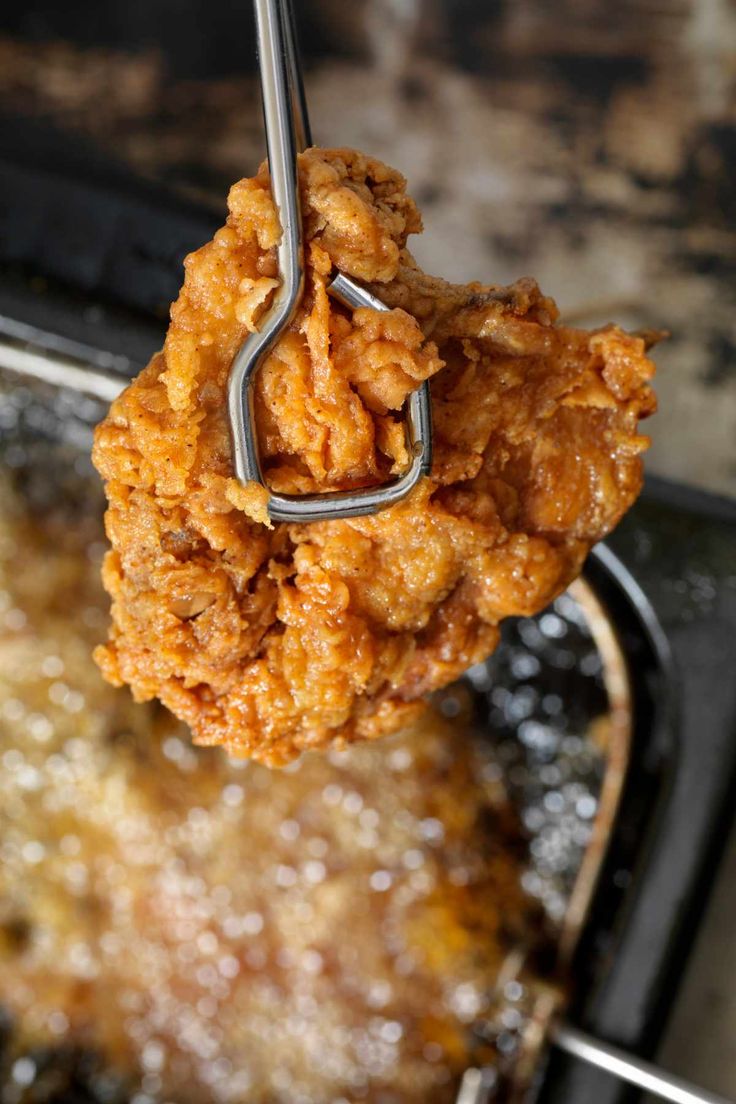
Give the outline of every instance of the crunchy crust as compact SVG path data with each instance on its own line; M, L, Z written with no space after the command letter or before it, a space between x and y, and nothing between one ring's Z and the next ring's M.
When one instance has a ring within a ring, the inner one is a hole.
M609 326L591 333L556 325L556 306L527 278L508 288L452 285L421 273L406 248L407 235L422 229L419 214L399 173L355 151L309 149L299 160L307 242L307 289L298 314L259 372L256 400L261 449L270 483L285 492L343 489L377 483L406 464L400 408L407 394L424 379L432 379L435 451L433 472L405 502L372 518L269 527L261 488L239 485L232 477L224 388L234 354L270 300L277 276L275 250L280 231L265 169L231 188L227 225L185 262L186 275L163 349L118 400L97 432L93 459L107 484L109 551L103 579L113 601L111 638L95 654L108 680L129 684L138 700L158 697L192 728L195 740L276 765L329 742L377 737L401 727L421 710L423 697L493 651L502 617L529 614L544 606L576 576L591 545L609 532L639 493L644 438L637 421L656 409L643 339ZM348 311L328 298L326 288L333 266L368 283L392 311Z

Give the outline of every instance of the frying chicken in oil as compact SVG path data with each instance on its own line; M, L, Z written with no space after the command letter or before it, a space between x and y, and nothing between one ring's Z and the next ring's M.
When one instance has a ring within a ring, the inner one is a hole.
M656 409L644 339L609 326L590 332L558 325L556 306L527 278L507 288L450 284L422 273L407 250L408 236L421 230L421 217L398 172L356 151L313 149L298 158L306 243L306 292L294 320L272 350L257 378L256 419L267 480L278 491L292 493L353 489L383 482L409 463L400 410L409 392L431 379L435 447L432 472L405 501L374 516L297 525L269 523L263 487L234 480L226 408L226 382L233 357L279 286L275 250L281 232L265 169L231 188L227 225L186 261L185 283L173 310L164 348L115 403L97 432L94 460L106 483L109 551L104 565L104 582L112 598L112 631L96 657L110 682L130 685L137 700L157 698L190 726L197 744L218 745L273 766L288 762L303 751L396 732L425 709L425 697L495 649L503 617L539 611L575 578L591 546L609 533L639 493L646 440L637 423ZM329 299L326 288L335 268L367 285L391 310L348 309Z

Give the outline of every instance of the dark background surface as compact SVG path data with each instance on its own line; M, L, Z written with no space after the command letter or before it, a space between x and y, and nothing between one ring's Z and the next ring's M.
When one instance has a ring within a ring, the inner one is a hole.
M643 0L611 6L606 0L511 0L482 3L477 0L297 0L315 137L323 144L355 144L403 169L424 211L426 231L415 250L422 264L450 278L503 282L532 273L570 316L591 325L613 319L631 326L667 329L673 336L659 350L661 413L653 424L653 470L732 495L736 490L736 228L736 9L730 0ZM6 122L24 117L87 140L92 148L222 214L225 191L234 179L252 172L263 152L250 5L211 0L56 4L53 0L33 0L25 5L6 5L0 23L0 132L4 161L33 158L51 173L71 172L74 159L63 142L52 147ZM100 234L100 226L80 224L77 233Z

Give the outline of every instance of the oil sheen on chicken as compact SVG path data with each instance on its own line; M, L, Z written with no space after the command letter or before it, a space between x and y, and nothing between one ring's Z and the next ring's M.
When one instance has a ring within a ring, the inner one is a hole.
M641 489L641 454L648 442L637 425L655 406L644 340L612 326L589 332L558 325L555 305L527 278L507 288L450 284L422 273L405 247L409 235L421 229L420 215L399 172L350 149L311 150L299 157L306 237L306 293L294 320L266 360L257 380L256 409L260 446L268 481L278 491L294 493L351 489L381 483L408 464L401 417L402 402L424 380L431 379L435 446L433 470L405 502L373 517L270 527L262 488L234 480L225 404L226 380L234 356L278 287L275 248L281 233L265 169L231 188L227 223L211 242L187 258L185 284L173 310L164 348L118 400L97 432L94 460L107 485L109 551L103 577L112 599L112 635L96 656L110 682L130 685L137 700L158 698L190 726L197 744L218 744L271 765L287 763L303 750L391 733L403 727L424 708L424 697L494 650L501 618L538 611L578 574L589 548L611 530ZM391 311L349 310L329 299L326 288L335 268L367 284Z

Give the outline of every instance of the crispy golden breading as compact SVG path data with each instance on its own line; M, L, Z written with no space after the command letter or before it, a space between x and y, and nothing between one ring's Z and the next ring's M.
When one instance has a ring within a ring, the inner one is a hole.
M422 696L452 679L495 648L500 618L541 609L575 577L591 545L610 531L640 490L642 438L636 423L655 408L644 341L612 326L590 333L556 325L557 310L530 279L506 288L452 285L421 273L406 248L407 235L421 229L420 216L399 173L355 151L311 149L299 159L307 243L307 289L297 315L259 372L256 402L261 451L271 486L292 493L356 488L384 480L407 463L400 409L406 395L424 379L432 379L435 450L434 469L405 502L370 518L268 527L263 489L233 480L224 389L232 359L277 287L275 249L280 231L266 171L231 188L227 226L187 260L185 284L173 310L164 349L115 403L97 433L94 457L108 494L107 531L113 547L105 562L104 582L113 599L111 640L96 655L107 678L130 685L139 700L157 697L190 725L197 743L221 745L269 764L284 764L303 749L394 732L422 709ZM334 267L367 283L392 310L348 312L325 291Z

